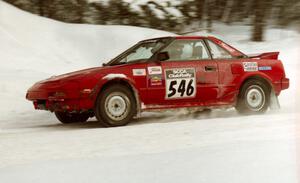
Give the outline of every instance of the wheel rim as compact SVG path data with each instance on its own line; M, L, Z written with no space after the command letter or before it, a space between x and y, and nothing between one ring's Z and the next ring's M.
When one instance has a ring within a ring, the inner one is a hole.
M265 103L265 95L264 91L260 86L256 85L252 86L250 86L247 91L246 96L246 100L247 106L248 106L250 110L255 111L259 111L264 107Z
M127 96L124 94L120 92L116 92L109 94L105 101L105 111L109 118L113 120L114 121L120 121L127 117L128 113L129 113L130 103L130 102Z

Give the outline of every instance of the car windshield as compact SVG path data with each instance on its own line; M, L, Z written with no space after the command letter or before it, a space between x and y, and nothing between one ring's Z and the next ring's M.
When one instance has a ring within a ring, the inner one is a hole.
M147 60L149 59L159 50L168 42L169 38L160 38L162 39L157 39L144 41L139 43L128 50L116 58L112 60L109 64L110 65L115 65L122 64L139 61L142 60Z

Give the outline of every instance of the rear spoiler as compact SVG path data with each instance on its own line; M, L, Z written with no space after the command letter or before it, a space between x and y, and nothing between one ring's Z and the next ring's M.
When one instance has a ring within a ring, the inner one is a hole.
M249 54L248 56L249 58L260 59L276 59L277 61L279 54L279 52L268 52L264 53L254 54Z

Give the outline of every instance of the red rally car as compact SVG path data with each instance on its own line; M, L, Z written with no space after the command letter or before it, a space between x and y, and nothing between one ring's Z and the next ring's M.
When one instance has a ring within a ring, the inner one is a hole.
M279 52L264 53L250 56L246 55L215 37L187 36L179 36L177 37L165 37L145 40L138 43L101 67L92 68L56 76L36 83L27 91L26 98L33 102L35 109L47 110L54 112L59 121L63 123L84 122L90 117L96 116L99 122L106 127L126 125L143 111L182 108L189 108L197 110L234 107L242 114L250 114L263 113L273 104L278 104L277 97L281 91L289 87L289 81L286 77L282 62L278 58Z

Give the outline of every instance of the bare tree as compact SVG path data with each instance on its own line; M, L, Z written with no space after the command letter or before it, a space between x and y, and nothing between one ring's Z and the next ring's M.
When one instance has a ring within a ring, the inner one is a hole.
M264 26L265 10L264 4L265 5L264 1L259 0L255 0L254 7L254 12L253 27L252 36L251 40L254 41L262 41L263 39Z
M214 4L214 0L206 0L205 8L206 12L205 10L206 14L206 27L208 31L208 32L212 32L212 22L214 17L213 16L213 10Z

